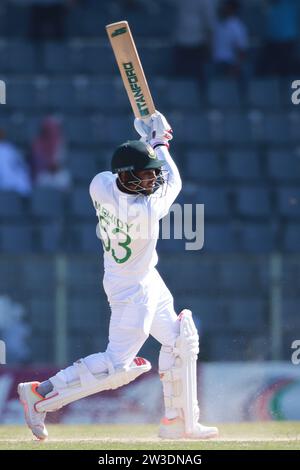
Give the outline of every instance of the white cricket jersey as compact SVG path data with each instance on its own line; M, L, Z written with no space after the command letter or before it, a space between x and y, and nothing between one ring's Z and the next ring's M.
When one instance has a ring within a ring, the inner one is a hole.
M111 295L122 287L139 282L154 268L158 260L156 246L159 233L159 220L167 214L171 206L181 189L181 180L179 172L166 147L162 145L155 150L159 159L167 161L164 167L169 173L161 196L154 194L148 196L123 193L116 184L116 175L108 171L102 172L95 176L90 185L90 193L99 221L97 230L102 240L104 255L104 286L107 294Z

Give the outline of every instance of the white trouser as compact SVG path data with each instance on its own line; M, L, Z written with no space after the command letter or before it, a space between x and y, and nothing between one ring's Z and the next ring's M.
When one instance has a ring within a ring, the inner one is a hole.
M126 286L117 282L118 288L113 291L108 288L112 285L105 281L104 285L111 308L111 316L109 330L109 342L105 352L93 354L84 358L84 362L93 374L99 374L107 371L111 364L116 368L126 367L131 363L150 334L164 346L174 346L180 328L174 308L172 295L161 278L158 272L154 269L140 281ZM78 373L73 365L57 373L59 377L67 383L78 380ZM159 370L167 370L173 365L174 359L173 354L161 351L159 359Z

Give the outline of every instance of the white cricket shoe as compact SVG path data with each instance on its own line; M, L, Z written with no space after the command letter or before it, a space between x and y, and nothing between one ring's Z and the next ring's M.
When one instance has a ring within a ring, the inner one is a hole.
M18 386L18 392L20 400L24 408L25 418L26 422L28 426L32 432L39 440L43 440L47 438L48 434L47 430L45 426L44 421L46 416L45 412L41 413L37 412L35 408L35 404L40 401L44 399L35 389L41 384L38 382L29 382L27 383L20 383Z
M158 436L164 439L179 439L183 438L190 439L196 439L203 440L217 437L219 433L218 428L205 426L197 422L197 428L190 434L186 434L184 421L181 417L177 417L173 419L169 419L165 417L161 421Z

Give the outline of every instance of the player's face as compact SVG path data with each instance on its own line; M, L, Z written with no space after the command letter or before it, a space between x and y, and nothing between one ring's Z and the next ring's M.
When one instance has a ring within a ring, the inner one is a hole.
M120 174L120 178L124 186L126 186L127 190L131 191L135 193L137 192L142 194L151 195L155 187L157 178L157 174L160 170L150 169L147 170L137 170L131 173L124 172Z
M151 169L147 170L135 171L134 174L141 180L140 185L146 192L147 194L151 194L154 188L156 180L157 177L156 172L154 169Z

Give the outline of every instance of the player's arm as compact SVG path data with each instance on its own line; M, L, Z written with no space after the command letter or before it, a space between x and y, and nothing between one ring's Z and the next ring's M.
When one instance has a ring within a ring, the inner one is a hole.
M154 149L157 155L160 160L163 160L167 163L163 167L163 169L168 171L168 186L170 190L169 192L172 193L172 197L175 199L181 190L182 187L182 183L179 171L176 165L169 152L169 147L166 145L159 145Z
M100 173L96 175L92 180L89 187L89 193L93 203L94 206L95 204L95 202L99 200L99 198L100 194L99 194L102 183L101 178L101 173Z
M159 159L166 162L162 169L168 171L167 182L165 183L167 187L163 197L156 199L155 206L159 213L160 218L166 215L170 207L179 193L182 187L181 177L177 167L169 152L169 142L173 137L171 128L165 117L160 112L156 111L147 122L140 119L135 119L135 128L143 140L149 143L154 149Z

